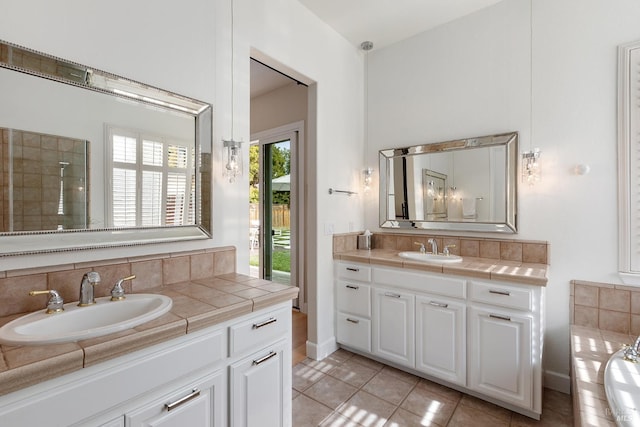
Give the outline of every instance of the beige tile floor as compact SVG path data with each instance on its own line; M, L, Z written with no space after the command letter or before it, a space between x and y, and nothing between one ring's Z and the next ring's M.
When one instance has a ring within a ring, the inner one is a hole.
M321 361L315 361L307 357L293 367L293 427L313 426L352 427L448 426L498 427L503 426L551 426L556 427L573 426L571 396L547 389L544 390L542 420L536 421L492 404L341 349Z

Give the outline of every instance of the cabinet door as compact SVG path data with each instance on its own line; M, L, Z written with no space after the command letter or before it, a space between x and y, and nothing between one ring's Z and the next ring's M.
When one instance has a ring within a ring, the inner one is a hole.
M290 376L291 366L284 366L286 341L283 340L231 365L230 374L230 425L236 427L274 427L289 426L291 422L290 416L285 416L283 407L290 409L290 405L285 405L285 395L284 378L285 372Z
M439 297L416 296L416 369L423 372L459 385L466 386L466 357L465 314L466 308L463 303Z
M223 372L218 371L189 386L185 386L163 398L150 403L137 410L125 414L126 426L131 427L222 427L224 419L224 397L226 390Z
M532 334L532 317L524 313L501 311L484 308L471 307L469 314L469 327L468 332L471 336L471 344L469 350L470 388L499 399L526 408L531 408L532 404L532 348L531 344Z
M374 293L374 307L372 315L373 337L373 353L394 362L410 367L415 366L414 335L414 303L415 299L414 295L395 290L375 288Z

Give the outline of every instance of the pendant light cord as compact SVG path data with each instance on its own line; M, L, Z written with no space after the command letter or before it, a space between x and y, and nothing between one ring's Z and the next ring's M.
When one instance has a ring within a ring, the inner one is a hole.
M230 0L231 10L231 141L234 141L234 0Z

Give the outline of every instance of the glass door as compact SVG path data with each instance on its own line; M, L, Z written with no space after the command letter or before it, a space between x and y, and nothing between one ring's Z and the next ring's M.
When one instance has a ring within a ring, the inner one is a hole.
M250 271L253 276L290 286L298 286L296 265L297 259L296 247L297 235L296 225L297 221L296 202L295 167L292 168L292 161L295 157L296 132L290 132L254 141L250 148L250 259ZM299 306L296 299L294 306Z

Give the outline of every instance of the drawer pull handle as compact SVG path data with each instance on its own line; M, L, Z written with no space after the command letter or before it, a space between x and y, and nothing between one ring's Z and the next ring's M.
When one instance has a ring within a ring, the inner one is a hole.
M255 360L253 360L252 364L255 365L259 365L274 357L277 353L273 351L270 351L267 355L262 357L262 358Z
M346 266L346 270L354 272L359 272L359 268L347 267Z
M508 296L510 296L510 292L509 291L493 290L489 290L489 293L494 294Z
M193 389L191 393L181 398L174 402L165 404L165 408L169 411L173 410L189 401L199 396L200 396L201 391L197 389Z
M436 301L430 301L429 304L433 306L444 308L448 308L448 304L435 302Z
M401 296L400 294L388 292L385 292L384 295L388 297L396 298L400 298Z
M359 320L356 319L346 318L347 321L355 324L359 324Z
M350 285L346 285L346 289L347 288L355 290L358 290L359 288L359 286Z
M510 322L511 320L511 318L507 316L498 315L492 314L490 314L489 317L491 318L508 321Z
M277 320L277 319L272 317L265 321L259 323L253 324L253 329L258 329L260 328L276 322Z

